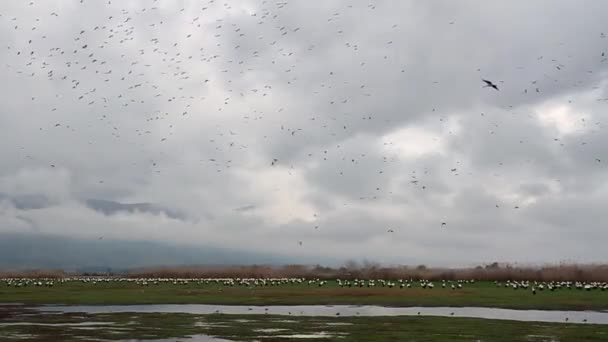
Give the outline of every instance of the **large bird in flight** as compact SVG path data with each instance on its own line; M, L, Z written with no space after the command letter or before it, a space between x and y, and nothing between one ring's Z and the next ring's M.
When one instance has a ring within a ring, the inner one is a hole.
M487 84L483 87L491 87L498 91L499 89L493 82L488 80L483 79L481 80Z

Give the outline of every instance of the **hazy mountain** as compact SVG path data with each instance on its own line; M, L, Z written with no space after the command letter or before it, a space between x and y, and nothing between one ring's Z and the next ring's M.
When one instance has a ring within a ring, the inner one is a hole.
M72 238L60 236L9 233L0 233L0 268L8 269L25 268L60 268L68 270L97 269L122 269L145 266L165 265L212 264L216 265L229 264L253 264L257 263L272 264L282 264L296 261L270 254L235 251L210 247L183 246L144 241L108 240L104 239L90 240Z

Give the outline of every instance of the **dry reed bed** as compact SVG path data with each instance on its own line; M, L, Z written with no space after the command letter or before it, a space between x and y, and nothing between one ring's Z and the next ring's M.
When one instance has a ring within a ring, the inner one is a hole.
M573 264L563 265L530 266L526 267L494 264L469 268L452 269L448 268L428 268L423 266L411 267L406 266L390 267L384 267L376 265L355 266L351 264L347 267L333 268L318 266L297 265L277 266L258 265L248 266L196 266L143 268L129 272L129 276L136 277L176 277L180 278L229 277L252 278L288 278L295 277L329 279L412 279L445 280L473 279L484 281L528 280L547 281L608 281L608 265L579 265Z
M134 269L124 274L113 274L120 276L157 278L155 277L172 278L289 278L294 277L328 279L408 279L449 280L472 279L483 281L529 280L544 281L608 281L608 264L589 264L585 265L571 264L532 266L501 265L496 263L487 265L468 268L429 268L422 265L413 267L405 266L384 267L376 264L359 265L352 262L343 267L333 268L320 266L298 265L272 266L268 265L228 266L175 266L153 267ZM107 274L83 274L69 273L62 270L0 270L0 278L59 278L80 275L109 275Z

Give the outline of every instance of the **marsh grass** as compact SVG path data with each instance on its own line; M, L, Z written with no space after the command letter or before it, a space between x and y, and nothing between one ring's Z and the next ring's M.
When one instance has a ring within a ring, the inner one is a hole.
M110 275L135 277L214 278L287 278L296 277L300 278L329 280L335 279L410 279L445 280L472 279L483 281L529 280L544 281L603 281L608 282L608 264L566 264L531 266L493 263L480 266L464 268L433 268L422 265L414 266L384 266L374 263L365 263L347 262L344 266L334 268L317 265L285 265L281 266L263 265L253 265L215 266L211 265L187 266L166 266L150 267L133 269L127 272L114 274L101 273L92 275ZM58 269L34 269L32 270L0 270L0 278L58 278L83 274L71 273Z
M555 291L539 291L534 296L530 290L498 287L492 282L476 282L472 284L465 284L464 288L455 290L438 286L433 289L424 289L416 285L408 289L380 287L360 288L339 287L335 281L330 281L323 287L304 284L286 284L278 286L225 286L213 283L206 284L193 281L184 285L175 285L166 282L144 287L133 282L101 282L96 284L71 281L51 288L27 286L19 288L0 285L0 302L8 303L15 302L32 304L205 304L246 305L328 305L332 304L402 306L468 306L525 309L594 310L608 309L608 292L599 290L589 291L563 288Z
M423 265L386 267L373 263L359 264L352 261L339 268L333 268L320 266L300 265L271 266L267 265L237 266L189 266L153 267L133 270L127 274L134 277L174 277L185 278L218 277L260 278L301 277L311 279L413 279L442 280L474 279L484 281L528 280L547 281L608 281L608 265L600 264L591 264L585 265L569 264L534 266L523 266L493 263L487 265L468 268L429 268Z

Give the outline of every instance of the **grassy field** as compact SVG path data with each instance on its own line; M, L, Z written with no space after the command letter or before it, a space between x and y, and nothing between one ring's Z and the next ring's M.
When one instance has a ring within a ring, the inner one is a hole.
M176 285L165 283L143 287L134 283L99 283L95 285L90 283L68 282L51 288L30 286L21 288L0 286L0 303L53 304L181 304L188 303L211 304L274 305L335 304L402 306L470 306L527 309L594 310L608 310L608 291L592 290L594 291L560 289L553 292L546 290L533 295L530 290L503 288L497 288L493 282L477 282L473 284L466 284L463 289L453 290L437 286L433 289L424 289L417 287L406 289L380 287L370 288L339 288L334 281L320 288L314 285L284 285L272 287L230 287L217 284L198 284Z
M608 340L608 326L604 325L500 321L453 317L448 318L434 317L292 317L264 315L235 315L143 314L123 313L87 315L79 314L48 315L43 313L33 314L26 308L9 309L0 307L0 341L54 341L63 340L68 341L147 339L174 339L198 335L207 335L237 341L251 341L255 340L274 341L293 340L294 335L302 335L310 337L320 334L327 340L352 341L604 341ZM31 325L22 325L25 321Z

